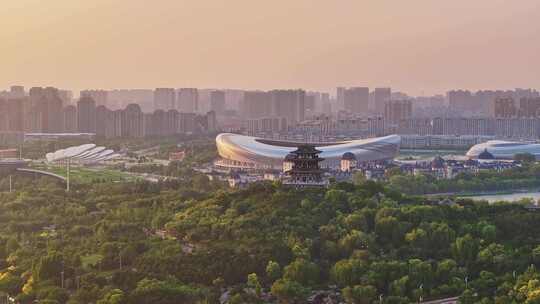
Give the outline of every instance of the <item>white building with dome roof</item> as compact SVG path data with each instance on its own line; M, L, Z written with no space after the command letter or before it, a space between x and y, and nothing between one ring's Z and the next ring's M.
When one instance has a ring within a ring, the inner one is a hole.
M478 159L481 154L487 152L491 154L495 159L513 159L516 154L521 154L526 153L534 155L536 159L540 159L540 143L516 142L497 140L492 140L479 144L475 145L469 149L465 156L470 157L468 158Z

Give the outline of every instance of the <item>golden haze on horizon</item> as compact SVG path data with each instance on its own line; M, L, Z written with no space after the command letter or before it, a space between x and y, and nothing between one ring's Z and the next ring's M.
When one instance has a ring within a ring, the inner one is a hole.
M77 89L88 88L145 87L172 86L258 88L263 89L297 87L327 90L339 85L389 86L416 94L442 92L449 88L488 88L539 87L540 69L538 30L540 26L540 3L535 0L505 1L501 0L405 1L332 1L298 0L293 1L205 0L176 1L116 0L74 1L4 0L0 12L4 26L0 27L0 88L19 83L27 86L48 85Z

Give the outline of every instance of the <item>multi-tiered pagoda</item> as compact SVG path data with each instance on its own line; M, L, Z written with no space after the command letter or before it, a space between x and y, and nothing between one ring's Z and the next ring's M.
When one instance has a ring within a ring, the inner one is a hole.
M294 186L297 188L310 187L323 187L327 185L327 181L324 180L323 173L318 164L325 159L318 157L321 152L315 148L315 146L307 144L302 144L294 151L289 154L288 161L292 162L292 168L286 172L288 175L283 184Z

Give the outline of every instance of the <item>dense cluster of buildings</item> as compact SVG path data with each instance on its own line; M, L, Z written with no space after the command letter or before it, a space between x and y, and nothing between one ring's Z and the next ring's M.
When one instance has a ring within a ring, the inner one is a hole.
M398 134L403 136L406 147L428 148L433 147L466 148L487 139L538 140L540 136L540 102L537 91L530 90L500 91L480 91L474 94L468 91L449 91L446 97L442 96L410 98L402 94L380 89L370 93L366 88L338 88L337 100L331 105L337 107L336 111L309 114L304 121L286 124L266 123L273 117L265 117L249 119L246 128L247 135L295 140L328 141L343 139L362 138ZM353 100L363 105L357 107L352 107ZM343 106L339 107L339 100L343 101ZM513 101L519 99L519 104Z
M540 138L540 95L536 90L527 89L480 91L452 90L443 95L413 97L382 87L371 89L367 87L338 87L334 96L324 92L307 91L300 89L280 89L265 91L221 89L174 88L104 90L83 90L75 101L71 92L54 88L31 88L27 93L22 86L13 86L9 91L0 91L0 131L15 131L48 133L69 132L93 133L107 137L130 136L136 137L219 130L243 133L252 136L285 140L333 141L398 134L403 136L405 146L430 148L438 146L461 147L487 139L506 139L535 140Z
M458 174L465 173L477 173L481 171L504 171L519 166L519 162L511 160L496 160L490 153L486 151L486 155L477 159L468 159L464 160L450 159L445 159L439 156L434 157L432 160L410 161L397 162L402 173L416 176L423 175L428 175L438 179L454 179Z
M474 92L466 90L453 90L448 92L446 97L448 104L448 114L455 116L473 117L477 116L486 117L490 117L499 116L496 112L497 107L494 101L498 99L504 100L505 99L518 101L523 99L527 99L540 97L539 93L535 90L518 88L514 90L482 90Z
M500 138L529 139L536 139L540 137L540 118L492 118L488 117L480 118L466 118L436 117L434 118L411 118L400 121L399 126L396 131L401 134L418 135L444 135L461 136L465 135L484 136L492 136Z
M300 188L327 185L330 178L340 181L349 181L359 175L368 180L386 180L389 171L397 167L402 174L414 176L430 176L436 179L452 179L463 173L477 173L483 171L503 171L522 165L519 161L513 160L518 153L529 153L540 159L540 144L527 144L516 142L490 141L475 145L468 151L466 156L457 156L445 158L438 156L431 159L414 159L398 160L394 158L399 152L400 136L395 136L335 143L313 143L271 140L233 134L224 133L215 138L220 158L213 163L216 170L230 173L227 179L231 187L243 187L253 182L264 180L281 181L285 184Z
M495 117L510 118L540 118L540 97L523 97L518 100L510 97L502 98L503 97L495 99L494 112L495 110Z
M258 119L262 120L273 119L284 119L287 123L293 125L304 120L309 106L313 111L314 101L312 105L306 104L306 92L302 90L274 90L269 92L261 91L246 91L240 106L240 114L247 119L251 119L251 122Z
M213 132L217 130L216 115L213 111L203 114L196 112L181 112L173 108L169 109L158 109L151 112L143 112L140 106L135 103L128 104L125 108L112 110L107 107L107 91L95 90L82 91L80 99L74 102L59 90L51 87L43 88L35 87L30 89L27 96L23 88L19 87L12 87L8 96L0 99L0 132L7 133L42 133L47 134L70 133L89 133L108 138L119 137L131 137L162 136L178 134L204 132ZM160 89L156 89L156 95L161 96Z

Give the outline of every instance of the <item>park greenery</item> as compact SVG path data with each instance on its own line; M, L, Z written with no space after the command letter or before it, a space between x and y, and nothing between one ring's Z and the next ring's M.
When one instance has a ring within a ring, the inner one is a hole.
M78 184L88 184L118 182L127 182L136 180L137 178L119 170L104 168L89 168L82 166L72 166L69 167L71 183ZM32 164L32 168L47 171L67 178L67 165L52 165Z
M406 196L390 184L362 181L357 184L336 182L326 189L295 190L276 183L257 183L244 190L231 190L199 173L180 179L151 184L139 181L77 185L68 193L53 179L32 180L16 176L17 191L0 193L0 293L7 294L21 303L162 303L219 303L219 297L228 299L228 303L304 303L317 291L339 291L339 297L348 303L410 303L425 300L459 296L461 303L540 303L540 242L540 215L517 204L493 204L461 200L454 204L437 204L424 198ZM6 178L0 178L0 189L5 189Z
M160 178L171 177L181 179L186 176L196 175L192 168L210 163L217 157L217 151L213 136L209 135L203 136L182 135L173 137L141 139L136 138L122 141L115 139L96 139L96 145L108 147L121 152L133 159L127 166L121 163L104 166L89 167L72 164L70 170L71 183L76 184L116 183L123 182L130 182L142 179L141 174L154 174ZM73 146L89 143L81 140L67 140L65 141L54 141L48 142L42 141L28 142L21 146L23 158L42 159L46 153ZM31 168L50 172L67 178L67 164L49 164L39 160L29 163ZM161 162L153 160L167 160L171 152L185 151L185 158L181 161Z
M153 163L146 157L139 158L139 164L132 166L126 171L138 173L148 173L165 176L180 178L191 175L192 168L210 164L216 159L218 155L216 146L214 141L210 140L199 140L197 141L190 141L179 145L162 145L155 157L164 159L168 157L169 153L176 151L181 150L185 153L185 158L180 161L172 161L167 165Z
M132 153L138 151L150 150L155 149L157 158L164 159L168 159L169 152L174 152L185 147L190 148L196 147L204 145L214 144L215 134L206 134L202 135L198 134L189 135L185 134L166 137L125 138L107 138L97 137L92 142L99 146L103 146L118 152L123 152ZM23 158L28 159L43 159L46 153L53 152L57 150L89 143L87 139L79 139L45 140L39 140L24 142L17 142L0 144L0 149L15 148L19 149Z
M187 153L182 162L171 162L168 166L145 163L144 159L129 171L175 177L156 183L149 183L116 170L105 170L99 175L93 170L74 171L71 192L66 192L62 183L50 178L33 179L17 175L11 180L15 190L9 194L9 179L0 175L0 304L6 295L20 303L187 304L219 303L224 300L228 303L316 303L317 295L333 295L339 300L350 304L393 303L414 303L425 300L459 297L461 303L540 303L540 214L521 204L476 202L464 199L442 203L416 194L448 192L470 192L540 187L540 166L523 155L522 166L501 172L485 171L474 174L461 174L451 180L438 180L428 175L410 176L393 169L389 170L384 181L372 182L355 175L352 183L332 183L328 188L296 190L277 183L258 183L241 190L229 189L223 182L212 180L192 168L214 160L216 149L210 140L187 140L180 146L165 141L158 144L156 158L166 158L168 153L181 149ZM153 149L157 145L132 142L129 149ZM36 145L34 152L56 148Z

